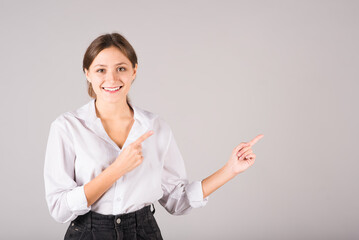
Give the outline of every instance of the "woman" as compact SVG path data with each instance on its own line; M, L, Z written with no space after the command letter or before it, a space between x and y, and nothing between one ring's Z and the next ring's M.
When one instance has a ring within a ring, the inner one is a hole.
M83 60L83 70L87 79L89 96L94 99L75 111L63 113L52 122L47 145L44 170L46 198L50 213L55 220L62 223L71 222L65 235L65 239L162 239L160 230L155 219L153 202L158 201L170 213L176 215L187 214L191 209L205 206L211 193L254 163L256 157L251 148L263 135L259 135L248 143L241 143L234 149L228 162L219 170L212 175L201 181L188 182L183 160L169 125L158 115L132 105L127 96L137 72L137 57L133 48L125 38L117 33L100 35L88 47Z

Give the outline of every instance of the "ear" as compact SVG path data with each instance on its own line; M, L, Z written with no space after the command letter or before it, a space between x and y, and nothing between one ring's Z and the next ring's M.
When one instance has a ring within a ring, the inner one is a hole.
M134 69L133 77L133 81L135 79L137 71L138 64L136 63L134 68L133 71Z
M85 69L85 74L87 81L89 81L91 84L91 79L89 78L89 74L87 69Z

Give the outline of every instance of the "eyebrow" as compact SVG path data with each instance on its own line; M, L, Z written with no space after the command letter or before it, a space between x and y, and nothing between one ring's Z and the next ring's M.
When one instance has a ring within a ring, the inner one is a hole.
M124 62L120 62L122 63L118 63L113 66L115 66L123 64L128 64ZM93 67L100 66L106 66L108 65L98 64Z

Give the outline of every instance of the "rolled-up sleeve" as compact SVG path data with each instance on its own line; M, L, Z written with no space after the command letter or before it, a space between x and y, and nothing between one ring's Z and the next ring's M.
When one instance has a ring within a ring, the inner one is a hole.
M63 223L71 221L79 215L82 215L91 210L91 206L87 208L87 201L83 186L78 186L75 180L74 165L76 156L74 150L74 146L69 132L65 130L64 126L57 121L54 121L51 125L46 150L44 168L44 177L46 201L51 215L56 221Z
M161 199L159 199L159 203L171 214L176 215L183 215L189 213L191 209L205 206L207 204L209 197L203 198L202 181L194 181L190 183L187 178L185 166L182 156L173 135L172 130L170 130L170 135L167 148L163 156L163 158L162 187L164 193Z

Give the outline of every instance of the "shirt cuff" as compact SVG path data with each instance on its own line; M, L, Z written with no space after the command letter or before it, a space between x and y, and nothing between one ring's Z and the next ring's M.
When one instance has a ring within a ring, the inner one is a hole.
M91 210L91 206L89 207L87 207L87 199L84 190L84 186L80 186L73 189L67 193L67 203L70 210L72 212L76 215L81 215L85 214Z
M194 181L186 186L186 190L189 201L191 207L194 208L204 207L207 203L209 198L209 196L203 199L203 194L202 185L201 181Z

